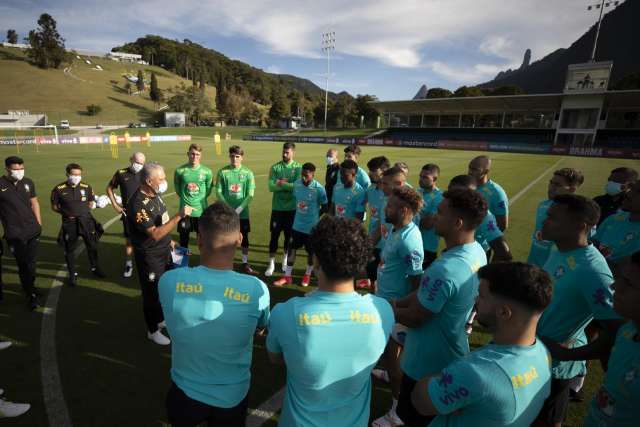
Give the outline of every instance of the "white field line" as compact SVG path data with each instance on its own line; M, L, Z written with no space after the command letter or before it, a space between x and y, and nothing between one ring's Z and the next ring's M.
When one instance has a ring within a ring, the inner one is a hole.
M259 427L274 416L280 409L283 403L285 391L285 386L279 390L270 398L264 402L256 409L249 410L248 416L246 422L246 427Z
M512 205L519 199L545 176L549 173L561 163L565 159L561 158L551 166L547 169L539 176L522 189L515 195L509 200L509 205Z

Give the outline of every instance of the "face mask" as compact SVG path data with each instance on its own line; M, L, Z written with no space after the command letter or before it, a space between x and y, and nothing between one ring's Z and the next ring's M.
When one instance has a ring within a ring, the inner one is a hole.
M82 177L80 176L74 175L70 175L68 178L68 182L73 185L76 185L80 183Z
M168 184L166 180L160 183L158 189L155 191L159 194L162 194L166 192L168 188Z
M135 173L137 173L141 171L143 167L143 165L138 163L132 163L131 166L131 170Z
M605 191L608 195L613 196L620 194L622 191L622 184L616 182L610 181L608 181L605 187Z
M11 170L10 174L12 179L16 180L14 181L19 181L23 179L24 177L24 170Z
M333 159L334 161L333 157L326 157L326 164L329 166L333 164Z

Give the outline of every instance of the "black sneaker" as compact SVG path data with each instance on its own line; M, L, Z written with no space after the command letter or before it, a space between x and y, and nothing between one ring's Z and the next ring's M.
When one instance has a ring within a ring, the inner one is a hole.
M32 311L36 310L39 306L40 305L37 297L35 294L31 294L28 298L28 301L27 301L29 309Z
M77 285L77 281L78 275L79 274L75 273L71 275L70 275L67 280L67 285L71 287L75 287Z
M93 267L91 270L92 274L97 277L102 278L106 278L106 274L99 268L101 267Z

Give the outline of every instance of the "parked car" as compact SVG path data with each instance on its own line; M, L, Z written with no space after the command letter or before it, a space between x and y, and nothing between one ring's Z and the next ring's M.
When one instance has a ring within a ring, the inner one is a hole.
M60 129L70 129L70 124L68 120L61 120L59 126Z

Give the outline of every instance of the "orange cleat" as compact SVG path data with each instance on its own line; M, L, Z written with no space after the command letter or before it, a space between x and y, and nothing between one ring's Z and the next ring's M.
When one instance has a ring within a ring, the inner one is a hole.
M292 283L292 277L290 276L284 276L279 279L273 282L273 285L278 287L286 285L291 285Z

